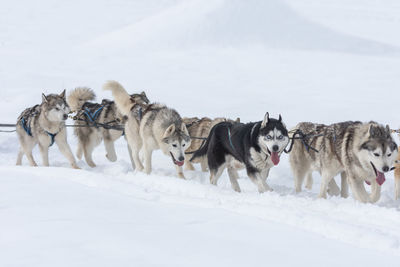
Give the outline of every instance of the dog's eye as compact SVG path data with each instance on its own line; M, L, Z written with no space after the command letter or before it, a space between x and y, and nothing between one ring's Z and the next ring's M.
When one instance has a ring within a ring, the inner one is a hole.
M177 145L175 144L171 145L174 147L177 147Z
M57 107L55 109L58 111L61 109Z
M390 157L392 154L390 153L386 156Z
M279 136L278 137L279 140L283 139L283 135L281 135Z
M379 157L380 155L378 153L374 153L374 156Z
M272 136L268 135L266 137L267 141L268 140L272 139Z
M182 147L185 147L186 144L183 144Z

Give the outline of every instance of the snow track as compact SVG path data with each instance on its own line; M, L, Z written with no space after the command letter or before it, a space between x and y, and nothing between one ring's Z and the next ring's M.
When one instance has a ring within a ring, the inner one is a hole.
M11 172L17 176L34 175L46 178L65 180L102 190L128 196L136 199L160 202L170 204L182 204L205 208L219 209L272 222L293 226L298 229L322 235L327 238L338 240L355 246L399 254L400 250L400 214L398 208L387 208L371 204L361 204L352 199L344 199L337 197L332 197L326 200L304 194L294 195L289 187L270 184L276 191L263 194L256 193L250 182L245 178L240 181L249 192L243 193L235 193L229 187L229 183L223 183L219 188L208 184L208 174L198 172L186 172L190 178L186 181L172 176L173 168L170 172L160 169L158 174L147 175L140 173L133 173L128 164L119 164L118 166L114 166L86 171L68 169L48 168L13 167L1 167L0 172ZM54 178L54 172L60 173Z

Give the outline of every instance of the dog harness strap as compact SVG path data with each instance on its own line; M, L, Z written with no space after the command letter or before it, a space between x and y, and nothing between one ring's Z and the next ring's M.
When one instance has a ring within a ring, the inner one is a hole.
M231 146L234 151L236 152L236 151L233 145L231 137L230 127L228 127L228 138Z
M32 137L31 129L30 125L28 125L26 120L24 119L26 118L22 118L21 121L21 125L27 134Z
M104 107L104 105L103 105L100 107L93 113L87 108L85 108L85 112L84 113L86 116L90 121L91 122L95 122L97 119L100 113L100 112Z
M143 111L142 107L139 107L138 113L139 119L139 121L141 121L143 116Z
M54 140L56 135L58 134L56 133L54 134L47 131L45 131L49 136L51 138L51 142L49 146L49 147L53 145L55 140Z
M250 136L252 139L253 133L255 129L258 124L259 123L255 123L251 130Z

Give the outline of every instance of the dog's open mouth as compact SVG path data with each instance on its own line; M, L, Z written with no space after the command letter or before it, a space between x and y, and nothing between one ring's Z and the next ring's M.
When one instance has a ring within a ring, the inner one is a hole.
M376 180L377 182L380 186L384 183L386 179L385 178L385 174L381 172L378 171L372 162L370 162L376 175ZM370 184L368 181L367 184Z
M269 155L270 153L271 159L271 160L275 166L279 164L280 160L280 156L278 152L272 152L267 148Z
M184 161L177 161L171 152L170 153L173 163L179 166L183 166L184 165Z

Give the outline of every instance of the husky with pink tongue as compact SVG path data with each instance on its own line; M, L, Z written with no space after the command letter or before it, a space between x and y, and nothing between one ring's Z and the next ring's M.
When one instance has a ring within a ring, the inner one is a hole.
M398 148L392 137L389 126L386 127L375 122L365 123L348 121L329 125L318 124L306 122L300 123L294 129L301 131L306 138L304 140L298 139L294 140L293 148L290 154L290 162L294 175L296 192L301 191L303 180L307 175L307 182L306 187L311 190L312 182L311 172L315 171L319 172L322 177L320 192L319 197L326 198L327 194L334 195L348 196L348 184L350 184L354 198L362 202L374 202L378 201L380 197L381 187L386 179L384 174L391 170L398 153ZM340 173L341 176L341 188L340 190L333 178ZM365 184L371 185L371 193L366 193ZM309 148L312 146L315 150Z
M226 167L231 182L232 188L239 193L241 190L237 180L239 176L237 170L241 168L246 168L247 174L251 181L255 183L260 193L272 190L266 182L270 169L274 166L278 165L280 161L280 156L289 142L289 138L287 129L279 114L279 119L270 118L267 112L262 121L244 124L236 122L221 122L213 127L205 143L199 150L194 153L192 159L207 156L208 163L210 171L210 182L215 185Z
M185 179L182 168L185 158L185 150L190 147L191 141L187 128L181 117L177 111L164 105L155 103L150 104L139 102L128 94L124 87L116 81L109 81L104 84L103 89L111 91L118 109L122 114L127 117L124 128L127 142L131 151L131 158L137 171L143 171L148 174L152 173L152 153L156 150L161 150L166 156L170 157L176 169L178 177ZM139 152L143 152L144 164L140 161Z

